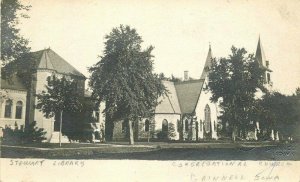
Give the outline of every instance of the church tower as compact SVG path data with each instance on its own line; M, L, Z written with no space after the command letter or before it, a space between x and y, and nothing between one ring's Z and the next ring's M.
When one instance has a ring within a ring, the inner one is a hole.
M265 85L268 90L271 90L273 85L273 83L271 79L271 74L272 70L269 68L270 66L269 60L266 59L261 42L260 37L259 38L258 43L255 56L256 59L259 64L260 67L265 71L264 74L263 80Z
M208 74L210 69L211 69L212 63L212 57L213 59L212 54L211 46L209 43L209 49L205 63L200 79L205 79Z

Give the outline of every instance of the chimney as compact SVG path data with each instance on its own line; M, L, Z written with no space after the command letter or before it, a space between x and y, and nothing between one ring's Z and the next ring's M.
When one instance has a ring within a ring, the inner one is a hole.
M188 81L189 80L188 71L184 71L184 81Z

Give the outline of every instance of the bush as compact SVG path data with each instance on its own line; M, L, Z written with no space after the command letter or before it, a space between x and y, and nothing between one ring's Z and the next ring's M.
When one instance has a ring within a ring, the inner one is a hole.
M41 142L46 139L45 135L46 133L43 128L40 128L36 127L36 121L33 122L28 125L28 129L24 130L23 128L19 128L17 124L15 124L15 128L14 129L6 126L3 130L3 143L7 144L11 144L30 143Z
M168 133L160 130L157 132L157 139L160 141L167 141L168 139Z
M173 123L169 123L168 132L168 139L171 140L175 137L176 137L176 133L175 126Z

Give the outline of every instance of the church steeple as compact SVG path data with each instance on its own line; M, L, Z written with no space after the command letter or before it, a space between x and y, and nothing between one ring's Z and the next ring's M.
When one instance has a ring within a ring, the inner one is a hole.
M211 69L212 64L212 60L213 56L212 55L211 45L209 42L209 49L205 63L200 79L205 79L205 78L208 74L209 72L210 67Z
M264 82L269 88L270 90L272 86L271 75L272 70L269 67L269 61L267 60L266 59L262 46L261 40L260 39L260 35L259 38L257 47L255 57L259 65L265 70L264 77Z
M269 66L265 56L263 48L261 43L260 36L259 37L258 43L257 47L255 57L258 62L260 66L264 67L268 67Z

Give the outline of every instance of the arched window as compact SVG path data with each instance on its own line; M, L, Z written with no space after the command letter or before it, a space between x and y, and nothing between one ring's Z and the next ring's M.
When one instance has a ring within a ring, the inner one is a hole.
M5 113L4 117L7 118L11 118L12 116L11 117L12 113L12 100L6 100L5 107L5 111L4 115Z
M204 111L205 113L205 122L204 120L205 124L204 122L205 126L205 130L206 132L210 132L211 126L211 113L209 105L207 104Z
M168 132L168 122L165 118L162 123L162 132Z
M150 127L150 123L148 119L145 121L145 131L148 132Z
M189 129L189 124L187 118L185 121L185 131L188 131Z
M17 119L21 119L22 117L22 111L23 105L22 101L18 101L16 104L16 113L15 118Z

